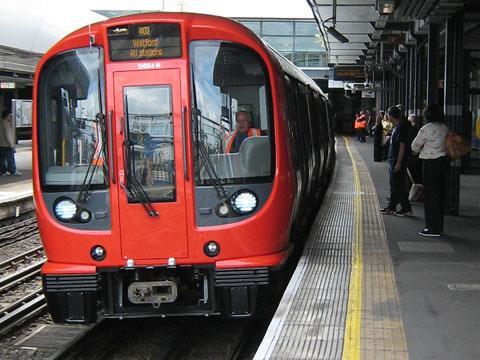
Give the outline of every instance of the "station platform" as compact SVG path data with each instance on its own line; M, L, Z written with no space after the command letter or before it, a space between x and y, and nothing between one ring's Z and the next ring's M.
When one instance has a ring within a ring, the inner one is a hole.
M436 239L420 237L417 232L424 228L423 203L413 203L413 217L403 217L381 214L378 209L386 204L389 189L387 163L373 163L373 145L356 143L346 138L337 138L337 165L329 190L323 202L301 258L255 357L261 359L480 359L480 326L479 321L480 305L480 218L479 201L480 175L461 175L460 216L445 216L445 234Z
M11 217L17 217L26 212L33 210L32 168L32 155L31 140L27 140L23 141L20 141L16 148L15 158L17 169L22 175L16 176L0 176L0 220Z

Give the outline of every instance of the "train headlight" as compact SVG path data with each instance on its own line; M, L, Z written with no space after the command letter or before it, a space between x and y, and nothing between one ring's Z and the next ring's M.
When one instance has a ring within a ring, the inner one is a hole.
M72 200L67 198L63 198L55 204L54 208L54 212L57 218L62 221L68 221L72 220L75 216L78 210L76 203Z
M242 215L252 213L256 208L258 204L257 196L252 192L248 190L240 190L233 195L231 199L231 203L233 210Z
M210 257L213 257L218 255L220 251L220 247L219 244L214 241L209 241L209 242L205 244L204 249L205 254Z
M102 246L98 245L95 246L91 248L90 254L93 259L97 261L102 261L106 256L106 251Z

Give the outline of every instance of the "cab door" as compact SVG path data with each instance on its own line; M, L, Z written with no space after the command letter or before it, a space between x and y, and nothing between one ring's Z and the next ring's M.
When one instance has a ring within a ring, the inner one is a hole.
M183 258L188 256L186 216L185 187L183 169L183 142L182 119L179 69L168 70L130 71L114 72L115 104L116 123L122 126L117 144L125 144L117 148L119 179L119 209L122 255L124 259L143 260L152 259ZM152 215L151 207L158 215Z

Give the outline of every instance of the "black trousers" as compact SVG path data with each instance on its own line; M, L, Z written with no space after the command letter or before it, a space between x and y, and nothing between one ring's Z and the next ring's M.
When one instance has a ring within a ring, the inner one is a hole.
M406 187L406 177L407 175L406 170L406 166L402 166L400 170L396 172L394 170L395 164L389 163L390 189L390 200L388 206L390 208L395 209L400 202L401 209L407 211L411 211L411 204L409 203L407 190Z
M423 165L424 200L425 218L425 228L437 233L443 232L444 217L446 176L447 174L449 165L446 157L442 157L435 159L428 159L424 160Z

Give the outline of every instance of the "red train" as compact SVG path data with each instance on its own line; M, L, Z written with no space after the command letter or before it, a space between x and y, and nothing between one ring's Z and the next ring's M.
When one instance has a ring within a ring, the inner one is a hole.
M333 141L327 100L315 83L241 24L221 17L180 13L150 13L116 18L75 31L56 44L41 60L35 78L34 101L34 192L39 229L48 259L42 270L44 292L53 318L57 322L93 322L102 317L112 318L181 315L223 315L227 317L246 317L254 314L258 292L272 283L273 275L286 261L305 224L310 220L326 186L334 160Z

